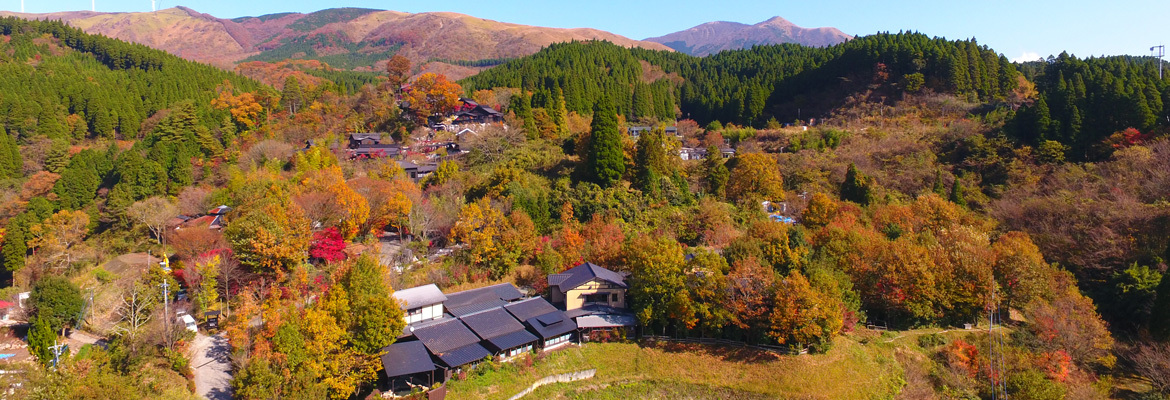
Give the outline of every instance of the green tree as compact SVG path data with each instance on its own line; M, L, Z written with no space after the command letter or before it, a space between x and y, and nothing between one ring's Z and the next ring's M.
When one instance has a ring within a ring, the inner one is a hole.
M27 338L29 351L37 360L42 366L46 367L50 366L53 360L53 350L49 347L56 345L57 334L50 324L44 318L34 317L30 321L30 325Z
M295 76L289 76L285 81L283 87L281 99L281 106L292 114L296 114L300 110L303 99L303 95L301 87Z
M694 327L697 321L686 283L685 264L682 248L675 240L663 237L646 237L628 242L625 250L626 258L626 265L633 273L630 280L630 295L634 311L640 322L648 327L665 329L669 325L689 329Z
M851 163L847 171L845 178L840 188L840 195L843 200L851 201L863 205L867 205L871 203L873 199L873 195L870 180L857 169L856 165Z
M67 326L72 326L79 318L84 302L80 289L67 279L59 276L45 276L34 285L29 297L29 302L31 314L47 325L55 332Z
M666 169L666 157L663 136L664 131L660 128L656 128L648 132L641 134L637 142L634 166L635 170L632 186L653 198L660 198L662 194L661 181Z
M604 98L595 105L593 119L591 125L591 135L586 162L585 175L587 179L603 187L610 187L615 185L625 173L625 163L621 136L616 119L616 113L608 98Z
M386 271L382 264L367 255L356 260L342 280L342 284L349 296L352 325L349 330L351 337L351 344L358 351L364 354L376 354L383 348L393 343L405 326L403 311L393 299L391 291L385 281Z
M21 270L25 265L28 248L27 247L27 230L29 226L26 215L22 214L9 220L5 230L4 242L0 250L0 256L2 256L5 269L10 272L15 272Z
M69 142L63 139L55 139L45 156L44 166L45 170L54 173L61 173L65 168L69 162Z
M942 180L941 170L936 170L936 176L934 184L932 188L932 192L933 192L941 197L946 195L945 186Z
M726 166L720 149L713 145L707 148L707 153L703 162L704 172L704 180L709 194L721 199L726 196L726 189L730 174Z
M955 179L950 191L949 198L950 201L962 207L967 208L967 203L964 194L964 189L959 179Z
M20 153L20 149L16 141L13 137L6 133L2 126L0 129L0 178L19 177L23 172L23 160Z

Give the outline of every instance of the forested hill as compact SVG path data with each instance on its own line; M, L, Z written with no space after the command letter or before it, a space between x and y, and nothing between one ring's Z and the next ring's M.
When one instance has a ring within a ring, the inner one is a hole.
M987 100L1006 97L1016 85L1017 70L1006 58L972 40L950 41L917 33L882 33L863 37L833 47L813 48L790 44L759 46L749 49L724 52L705 58L636 49L626 49L606 43L570 43L551 46L532 56L514 60L462 81L469 91L499 87L520 87L536 93L564 92L567 110L588 113L590 105L603 96L613 99L619 111L629 118L665 117L670 106L677 107L682 115L703 123L714 120L759 126L773 118L782 122L825 113L840 105L850 94L866 90L896 92L928 89L962 95L972 99Z
M12 17L0 18L0 79L0 128L24 140L35 137L72 140L90 137L109 138L129 138L137 135L143 122L156 112L182 100L194 100L196 114L202 121L222 121L228 111L215 111L208 105L217 95L216 88L227 82L238 89L253 91L262 87L258 82L210 66L185 60L159 50L98 35L91 35L57 21L30 21Z
M1038 145L1048 141L1060 143L1067 148L1070 157L1077 160L1094 160L1107 158L1121 141L1132 141L1164 128L1170 122L1164 106L1170 99L1167 81L1159 78L1158 61L1151 57L1137 57L1121 56L1081 59L1064 53L1045 62L1024 63L1021 68L1030 81L1034 82L1038 93L1036 101L1019 111L1008 130L1024 143ZM1129 128L1134 128L1127 139L1125 133L1110 137Z

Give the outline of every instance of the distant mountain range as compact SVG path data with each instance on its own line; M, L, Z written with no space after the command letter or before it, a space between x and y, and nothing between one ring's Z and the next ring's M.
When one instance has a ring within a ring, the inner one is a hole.
M722 21L705 23L686 30L644 40L663 44L677 51L697 56L704 56L727 50L748 48L754 45L762 45L786 43L794 43L815 47L831 46L852 39L852 37L835 28L830 27L814 28L802 28L780 17L775 17L754 25Z
M86 11L39 14L0 13L35 19L59 19L83 30L149 46L189 59L229 68L242 61L278 61L291 58L321 60L338 69L380 71L386 59L396 53L403 54L423 69L440 69L456 78L469 75L504 60L529 55L550 44L578 40L607 40L626 47L639 47L657 50L671 50L662 44L635 40L596 29L566 29L539 27L499 22L455 13L408 13L355 8L328 9L308 14L286 13L230 19L222 19L184 7L178 7L147 13L98 13Z
M591 40L606 40L625 47L637 47L655 50L675 50L698 56L755 45L792 42L812 46L833 45L852 38L834 28L803 29L779 17L754 25L726 22L712 22L683 31L641 41L599 30L586 28L568 29L540 27L498 22L455 13L441 12L416 14L360 8L335 8L307 14L285 13L230 19L221 19L183 6L153 12L127 13L103 13L84 11L37 14L1 13L25 18L62 20L89 33L100 34L161 49L184 58L230 69L241 62L254 61L276 62L288 59L320 60L340 70L381 71L386 60L393 54L402 54L416 63L416 72L437 71L459 80L509 59L529 55L552 43Z

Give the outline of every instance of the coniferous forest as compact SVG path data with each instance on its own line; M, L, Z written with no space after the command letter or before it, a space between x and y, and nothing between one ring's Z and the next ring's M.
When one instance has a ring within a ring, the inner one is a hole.
M383 370L386 347L411 335L393 292L430 283L449 293L507 282L536 296L549 293L549 277L586 261L623 274L633 329L594 335L588 344L453 367L444 387L452 398L508 398L542 377L597 368L592 380L547 386L529 395L541 398L885 398L1166 399L1170 389L1170 160L1168 79L1158 79L1157 59L1125 56L1083 59L1067 54L1020 64L973 40L948 40L914 32L878 33L820 49L789 44L726 51L704 57L591 42L555 43L528 57L467 64L494 67L456 82L394 54L377 74L336 71L323 61L248 62L229 72L50 21L32 21L0 17L0 256L4 302L29 294L1 332L13 355L0 379L12 399L185 399L207 391L201 368L216 361L230 370L230 383L216 388L240 399L362 399L392 391ZM467 99L503 112L503 122L454 124ZM363 153L352 133L377 133L381 152ZM227 355L218 361L198 358L216 337ZM180 308L199 325L191 332L173 314ZM78 342L79 333L102 341Z

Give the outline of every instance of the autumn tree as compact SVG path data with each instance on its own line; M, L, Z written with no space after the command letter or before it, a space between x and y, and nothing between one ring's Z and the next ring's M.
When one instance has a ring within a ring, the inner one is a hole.
M502 212L497 209L485 198L479 201L465 205L460 213L459 218L451 232L451 238L454 242L468 244L466 254L472 264L487 269L495 279L507 275L516 265L520 255L518 243L504 240L507 233L511 228Z
M264 110L259 98L254 94L250 92L244 92L239 95L235 94L235 90L230 83L226 83L217 88L218 97L212 100L211 105L217 109L228 110L236 123L245 129L251 129L256 127L262 122L259 117Z
M779 201L784 200L783 181L776 161L771 155L760 153L749 153L736 156L732 161L731 173L727 186L727 198L732 201L738 203L746 201L757 202L762 200Z
M807 207L801 216L801 223L805 226L811 228L818 228L829 224L836 215L838 208L836 201L826 194L821 192L812 194Z
M88 231L89 215L81 211L72 211L64 210L52 215L43 222L32 226L29 231L30 239L28 243L30 247L37 249L39 257L49 266L59 269L67 268L84 256L88 249L83 241Z
M459 105L459 97L463 89L456 83L449 81L445 75L430 73L425 73L417 78L410 86L405 93L405 99L409 101L411 109L418 120L424 121L432 115L449 113L455 110Z
M306 260L308 248L311 240L310 224L299 207L286 200L266 200L249 210L242 210L243 214L226 228L224 234L241 264L256 272L281 274Z
M135 223L147 228L151 234L156 240L156 242L161 243L169 221L180 213L176 204L165 198L155 196L133 203L126 211L126 216Z
M309 256L314 259L318 259L327 262L335 262L345 259L346 255L344 251L346 247L345 242L336 227L330 227L313 233L313 239L309 248Z
M409 59L399 54L395 54L388 61L386 65L386 69L388 81L387 83L393 92L398 92L402 86L406 83L410 76L411 68L411 63Z
M791 270L787 277L778 282L775 292L769 335L781 344L807 345L812 344L827 344L842 328L842 309L840 300L827 295L813 288L805 277L796 270Z

